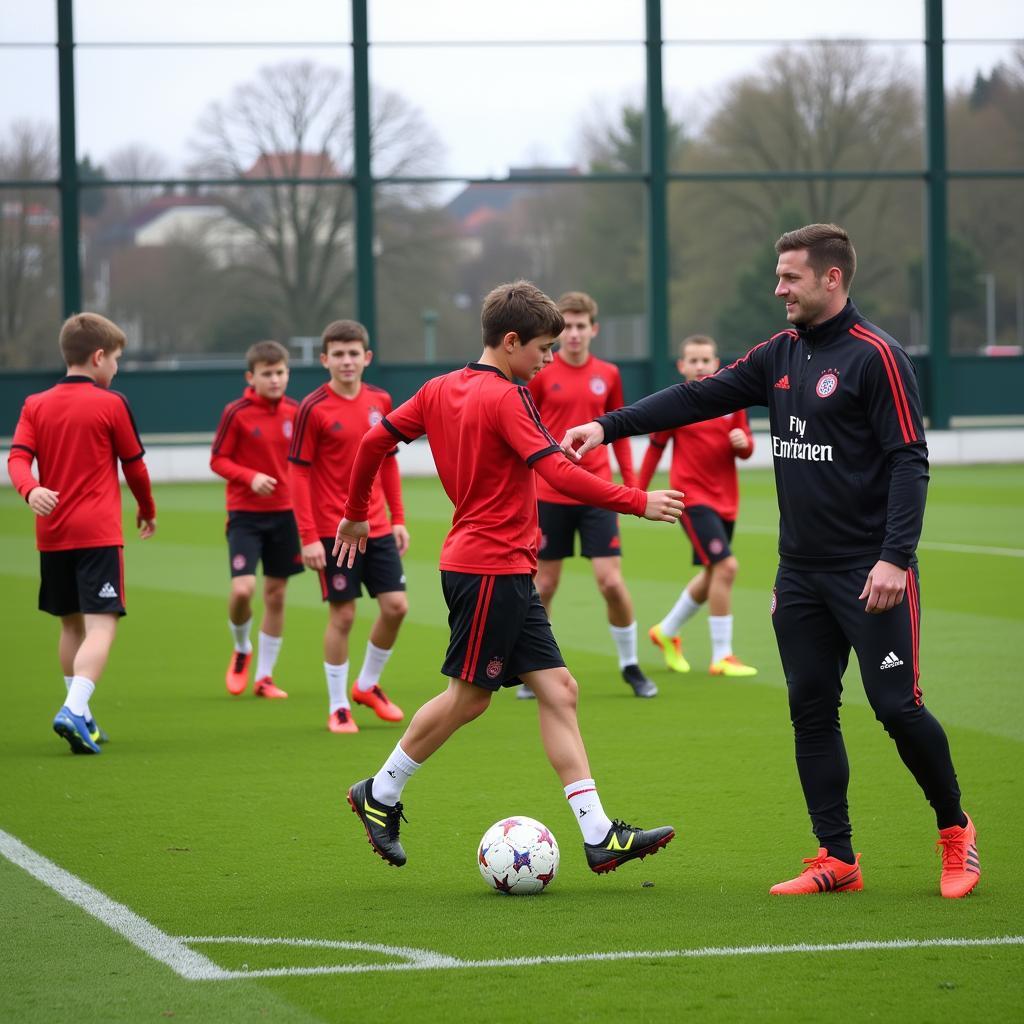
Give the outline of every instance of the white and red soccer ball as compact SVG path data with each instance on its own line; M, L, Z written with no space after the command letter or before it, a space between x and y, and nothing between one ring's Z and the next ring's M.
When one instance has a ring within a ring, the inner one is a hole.
M527 895L541 892L554 880L559 864L559 850L554 835L541 823L526 816L511 816L496 823L484 833L479 846L477 860L482 877L489 886L499 892L512 895Z

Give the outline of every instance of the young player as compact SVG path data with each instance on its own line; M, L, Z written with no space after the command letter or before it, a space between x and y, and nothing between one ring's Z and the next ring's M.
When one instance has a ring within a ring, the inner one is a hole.
M76 754L99 754L106 738L92 714L89 701L108 661L119 617L126 614L121 499L117 467L118 460L138 505L136 522L144 541L156 531L156 512L141 441L126 398L110 388L126 339L118 326L99 314L79 313L67 319L58 338L68 374L51 389L26 398L13 439L7 467L13 485L35 513L41 575L39 609L60 618L59 658L68 692L52 724ZM38 480L32 473L33 459L38 464Z
M324 638L324 667L329 698L328 730L335 733L358 733L347 695L349 664L349 637L363 585L378 602L380 612L370 631L363 664L352 688L352 701L372 709L384 722L402 721L403 711L388 698L378 683L408 609L401 557L408 548L409 535L405 527L398 464L394 458L387 458L369 508L370 538L365 554L346 571L327 564L327 555L334 543L334 530L344 510L351 467L362 435L393 409L390 394L361 380L373 357L364 325L348 319L329 323L323 332L321 360L331 379L302 400L289 454L292 496L300 534L303 564L319 573L323 600L329 604L329 616Z
M402 866L407 859L399 840L402 788L414 772L459 728L484 713L497 689L526 681L537 696L542 740L582 832L588 864L596 873L610 871L629 860L654 853L675 836L671 826L643 830L606 817L593 780L576 716L577 684L565 666L532 579L536 566L538 523L534 474L581 502L601 505L657 521L675 522L681 510L680 494L670 491L647 494L634 488L613 485L569 463L544 425L526 387L513 384L513 378L528 380L552 360L552 347L565 322L554 303L530 283L521 281L496 287L485 299L482 315L484 346L479 362L427 382L418 393L365 434L353 468L345 519L339 523L334 551L340 566L349 565L367 543L373 479L393 444L427 434L440 480L455 507L452 526L441 553L442 589L448 607L451 638L442 672L449 677L447 689L422 706L377 775L354 784L348 791L348 802L363 824L372 848L391 865Z
M288 454L298 403L285 395L289 374L287 350L279 342L267 340L254 343L247 352L246 390L241 398L225 406L212 447L210 469L227 480L226 495L228 516L227 535L232 584L229 601L229 625L235 645L224 681L233 696L245 692L252 653L250 634L257 565L262 560L264 579L264 613L258 636L255 696L265 698L287 698L287 693L274 684L272 676L282 642L287 578L304 570L288 484Z
M733 654L731 595L739 564L730 549L739 501L736 459L749 459L755 446L744 409L723 416L651 435L637 484L646 489L670 440L674 443L669 484L684 493L687 504L680 521L693 547L693 564L703 566L665 617L648 631L650 639L662 650L668 668L681 673L690 672L690 666L683 654L679 629L706 601L709 606L709 626L712 648L710 675L739 677L756 676L758 670L742 662ZM715 340L706 335L691 335L680 344L677 368L683 378L691 382L716 372L720 365Z
M631 597L621 573L621 547L617 515L606 508L580 503L552 487L542 476L537 481L538 506L541 535L536 587L549 617L562 572L563 560L574 555L577 532L582 556L590 560L598 590L602 595L622 677L638 697L649 698L657 695L657 687L638 666L637 627ZM529 381L529 389L543 421L558 438L570 426L623 406L623 390L618 368L590 353L591 343L599 331L597 303L584 292L567 292L557 302L566 325L558 339L560 346L549 367ZM625 486L634 486L635 480L630 443L626 439L613 446ZM610 483L612 476L607 450L595 449L585 461L583 468ZM516 692L524 700L534 695L525 683Z
M944 729L925 707L919 683L920 597L916 550L923 522L928 478L928 452L914 366L897 341L865 318L849 298L857 257L847 231L834 224L812 224L783 234L777 241L776 296L783 300L790 328L777 333L713 376L677 384L593 422L571 428L562 441L564 450L581 455L595 445L621 437L667 429L763 403L769 408L780 522L780 563L771 602L771 615L787 683L798 773L819 849L799 875L771 887L775 895L810 895L863 889L860 854L854 854L847 796L850 769L840 726L842 679L852 650L856 652L868 701L935 813L942 859L939 891L944 898L963 898L981 879L976 828L961 806L961 793Z

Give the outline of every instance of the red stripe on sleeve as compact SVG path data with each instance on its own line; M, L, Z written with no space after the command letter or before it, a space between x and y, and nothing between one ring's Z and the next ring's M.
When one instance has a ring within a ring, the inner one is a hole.
M872 345L880 353L889 381L898 418L905 444L918 440L900 374L893 355L887 343L882 339L863 328L856 323L850 330L851 335Z

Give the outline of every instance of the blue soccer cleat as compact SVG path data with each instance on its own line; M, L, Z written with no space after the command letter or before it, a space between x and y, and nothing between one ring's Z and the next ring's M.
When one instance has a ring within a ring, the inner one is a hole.
M98 724L94 719L86 719L86 725L93 742L97 744L104 744L109 742L109 736Z
M53 720L53 730L68 742L74 754L101 754L101 749L91 736L85 717L74 715L67 706L63 706Z

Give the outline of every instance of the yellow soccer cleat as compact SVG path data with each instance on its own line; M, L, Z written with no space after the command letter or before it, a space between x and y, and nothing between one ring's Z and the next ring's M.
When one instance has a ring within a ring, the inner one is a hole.
M757 669L744 663L734 655L730 654L710 665L709 672L712 676L741 677L750 677L759 674Z
M648 635L652 642L661 649L666 664L669 669L679 673L688 673L691 669L690 665L683 655L680 636L670 637L666 636L661 629L660 623L650 628Z

